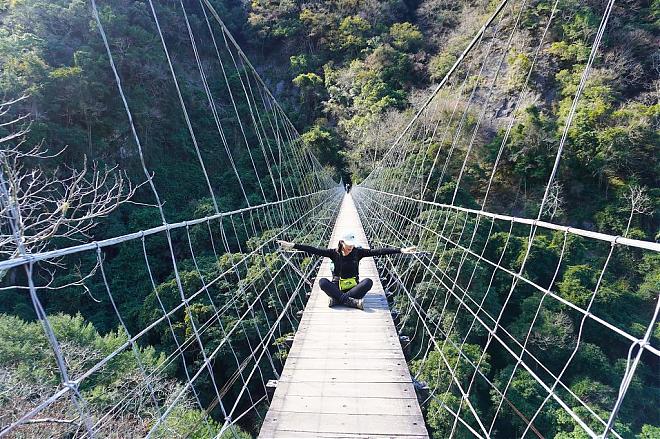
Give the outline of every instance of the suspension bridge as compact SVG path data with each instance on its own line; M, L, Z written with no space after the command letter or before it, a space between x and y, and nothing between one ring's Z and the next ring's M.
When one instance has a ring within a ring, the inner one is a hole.
M632 282L631 267L660 254L660 243L628 236L636 210L633 204L623 233L615 236L555 221L558 174L573 122L615 3L606 1L565 120L535 213L525 214L500 200L501 160L519 114L528 99L538 56L546 48L549 25L560 18L556 0L536 28L525 29L536 36L522 87L506 95L498 93L499 78L529 2L504 0L485 16L481 28L396 138L384 151L375 151L371 173L346 195L310 150L209 1L178 2L182 26L174 30L161 28L159 4L148 0L147 10L172 84L171 97L188 132L187 150L208 192L210 209L183 222L166 209L167 195L149 160L149 143L139 125L148 114L135 111L121 62L121 34L107 25L101 1L91 0L90 6L126 122L120 129L136 155L159 225L101 239L37 252L30 249L33 230L22 202L23 191L1 170L2 233L14 244L15 256L0 262L3 294L24 294L41 328L40 342L49 348L47 377L26 377L19 360L1 369L0 437L251 437L427 437L502 437L512 430L517 437L545 437L562 432L577 437L631 437L641 422L658 423L657 406L634 418L627 406L630 392L640 395L660 357L655 334L660 306L657 288L619 320L608 307L621 285ZM332 247L347 228L354 230L363 246L417 246L421 251L409 257L392 256L363 260L360 274L375 281L362 310L328 306L317 280L330 275L329 261L277 250L276 239ZM78 310L58 308L58 301L75 294L77 306L98 309L113 319L117 341L90 349L58 323L61 314ZM139 283L146 313L128 316L125 275L113 262L122 251L133 255L132 279ZM197 65L185 72L168 45L168 33L183 30ZM185 94L192 75L214 133L202 136L190 110L201 102ZM584 378L611 363L617 365L596 389L583 386ZM236 209L222 209L218 199L230 185L241 196ZM573 266L592 274L586 285L569 284L565 275ZM209 162L210 151L222 152L229 173L218 173ZM504 120L492 117L504 99L513 109ZM496 128L501 132L489 154L482 149ZM239 171L238 161L247 165L248 173ZM649 399L658 390L649 384Z
M365 311L339 307L328 308L328 299L318 286L318 278L332 278L329 259L322 263L298 328L260 433L260 437L392 437L427 437L424 422L389 308L374 261L369 258L361 261L360 272L362 278L372 278L374 286L364 299ZM347 194L343 199L328 247L335 247L340 237L352 231L363 248L369 246L351 196Z

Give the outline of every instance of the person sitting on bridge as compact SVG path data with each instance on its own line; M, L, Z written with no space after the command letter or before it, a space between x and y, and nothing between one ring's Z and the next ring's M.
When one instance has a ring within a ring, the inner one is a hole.
M332 275L332 282L324 278L320 279L319 286L330 298L329 307L339 304L358 309L363 309L363 298L373 286L373 281L369 278L359 281L359 262L361 258L402 253L412 253L416 252L416 247L369 249L358 247L354 233L347 233L339 240L337 249L329 248L321 248L279 240L277 241L283 250L289 250L294 249L316 255L330 258L333 262Z

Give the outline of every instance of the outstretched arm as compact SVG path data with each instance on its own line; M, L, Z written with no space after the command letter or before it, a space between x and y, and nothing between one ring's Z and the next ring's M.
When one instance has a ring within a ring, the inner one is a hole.
M365 257L386 255L402 253L416 253L416 247L412 247L396 248L390 248L368 249L363 249L363 253Z
M365 257L378 256L394 254L402 253L400 248L378 248L376 249L362 249L363 254Z
M296 249L308 253L320 256L331 257L333 250L326 248L319 248L302 244L297 244L290 242L278 240L277 243L280 245L282 249L287 250Z

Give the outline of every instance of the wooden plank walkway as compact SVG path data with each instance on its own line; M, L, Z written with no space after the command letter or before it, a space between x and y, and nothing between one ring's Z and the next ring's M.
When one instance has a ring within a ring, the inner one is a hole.
M331 262L326 258L322 263L271 404L260 433L261 438L327 437L372 437L427 438L427 433L408 369L391 316L373 258L364 258L360 265L360 279L371 278L375 287L365 296L365 311L340 307L328 308L328 297L319 289L319 278L331 278ZM369 247L351 195L345 195L329 246L334 248L340 236L352 230L362 247Z

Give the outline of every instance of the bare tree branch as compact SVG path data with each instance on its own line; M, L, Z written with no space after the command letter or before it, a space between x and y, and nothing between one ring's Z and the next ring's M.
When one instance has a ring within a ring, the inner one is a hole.
M548 197L545 205L543 213L548 215L551 220L560 215L564 212L563 207L564 203L562 195L563 191L563 187L558 181L553 181L553 182L548 193Z
M39 163L63 154L64 149L51 153L41 143L33 146L25 146L25 137L29 130L28 125L16 129L13 133L0 138L0 171L5 189L0 199L0 257L10 259L18 256L17 238L21 242L27 253L37 253L43 251L56 239L67 239L73 241L85 241L91 238L91 232L101 218L106 217L121 205L129 201L141 185L133 185L126 173L114 167L101 167L97 162L89 163L85 156L81 169L65 165L48 172ZM10 106L26 97L0 104L0 116L8 114ZM27 115L18 115L1 125L8 126L15 125L27 119ZM13 231L9 224L10 220L16 221L17 230ZM76 283L81 285L86 276Z
M647 188L634 184L629 186L629 193L623 197L630 202L630 213L628 219L626 228L623 235L625 238L628 234L635 214L646 215L650 215L653 211L653 209L650 197L646 194Z

